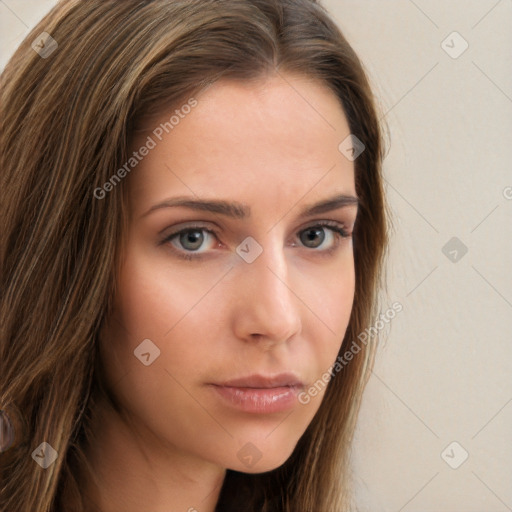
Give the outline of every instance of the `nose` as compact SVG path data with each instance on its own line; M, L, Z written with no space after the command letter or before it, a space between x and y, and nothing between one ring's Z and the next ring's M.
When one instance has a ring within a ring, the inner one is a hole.
M297 296L289 277L289 270L283 249L268 250L264 248L263 252L256 260L251 263L240 261L235 280L235 306L232 310L235 334L240 339L259 343L262 348L271 349L277 344L284 343L301 331L302 325L299 307L301 302Z

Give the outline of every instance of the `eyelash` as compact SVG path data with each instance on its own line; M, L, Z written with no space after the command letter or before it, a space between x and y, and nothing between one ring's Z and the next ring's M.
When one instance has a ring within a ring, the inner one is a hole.
M201 225L191 225L167 235L161 242L160 245L168 244L172 251L180 258L189 261L202 259L205 255L201 253L195 253L191 251L183 251L176 248L170 243L173 239L182 234L192 231L203 231L215 236L218 240L218 236L216 231L205 227ZM351 234L344 229L340 223L332 221L320 221L300 230L299 233L315 228L327 228L333 232L337 240L335 245L328 249L316 251L317 252L322 255L327 256L337 250L340 240L346 239L351 237ZM315 251L314 247L310 251Z

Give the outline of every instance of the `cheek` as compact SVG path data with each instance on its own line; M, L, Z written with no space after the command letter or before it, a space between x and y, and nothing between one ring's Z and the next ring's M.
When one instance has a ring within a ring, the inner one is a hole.
M319 330L316 332L323 332L330 333L340 343L346 329L352 309L355 289L355 271L352 250L346 250L332 264L321 266L305 273L301 280L302 296L306 305L313 313L310 323L316 323Z
M350 261L349 264L345 265L343 271L336 274L332 274L327 281L324 289L325 299L323 303L323 310L331 325L334 331L338 334L344 331L350 315L353 303L355 287L355 276L354 272L353 261Z
M115 308L112 316L101 332L101 354L107 382L122 405L135 416L144 419L150 427L165 437L184 436L183 425L175 417L176 410L181 410L183 418L196 418L198 422L207 422L204 411L185 390L195 385L195 375L203 371L209 360L204 357L206 341L203 336L207 319L205 315L215 315L210 302L205 307L201 299L207 293L216 279L191 274L184 277L174 268L168 271L165 265L160 265L134 248L127 251L123 267L119 275Z
M223 290L221 286L215 286L226 270L222 267L209 272L184 270L175 264L171 266L163 256L148 257L147 252L135 244L127 249L123 267L118 278L117 294L113 315L101 333L102 357L110 382L115 382L130 370L134 377L138 375L147 380L146 368L159 369L168 380L167 370L184 381L190 380L191 369L199 370L208 366L209 358L205 358L203 354L216 352L211 340L220 337L219 332L223 319L220 309L225 302L221 293L229 294L229 290ZM143 342L151 348L151 344L144 340L150 340L155 346L154 351L159 355L149 367L142 366L135 354ZM150 373L156 379L157 372Z
M185 313L189 300L186 295L187 291L177 283L171 283L164 273L145 259L139 256L136 251L129 250L118 278L113 314L104 327L100 335L102 354L105 368L111 380L128 371L140 371L140 361L137 361L135 353L142 342L147 344L153 357L160 353L154 364L161 363L161 355L165 352L163 343L166 335ZM150 344L145 340L151 340L155 347Z
M305 302L308 308L313 313L305 316L304 332L307 339L314 340L312 344L315 359L317 363L316 372L317 377L325 372L334 362L338 354L350 320L353 305L355 288L355 271L352 253L348 251L331 267L327 267L318 271L316 278L317 286L307 288L311 291L307 295L304 291Z
M308 307L318 315L307 315L308 321L305 326L307 337L311 340L310 349L310 358L315 370L304 391L299 394L298 399L303 412L307 419L306 423L310 423L320 406L332 376L332 369L338 355L350 320L354 298L355 284L355 272L352 257L346 257L341 271L340 266L324 275L322 282L323 286L319 286L316 293L310 294Z
M152 337L161 340L165 339L176 325L190 313L215 282L218 276L207 276L199 272L195 273L189 272L184 276L175 266L170 268L158 261L139 255L135 249L127 258L119 279L115 309L115 316L119 323L123 325L134 340Z

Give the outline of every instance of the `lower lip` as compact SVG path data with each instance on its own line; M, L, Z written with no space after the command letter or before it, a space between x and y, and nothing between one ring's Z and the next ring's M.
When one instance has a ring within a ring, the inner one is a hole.
M274 413L290 409L297 403L298 386L288 386L272 388L259 388L237 387L223 386L213 385L213 389L220 395L225 402L234 407L245 412L264 414Z

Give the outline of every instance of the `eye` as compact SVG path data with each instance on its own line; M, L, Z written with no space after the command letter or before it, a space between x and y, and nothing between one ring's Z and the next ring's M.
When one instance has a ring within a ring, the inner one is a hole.
M203 226L189 226L182 229L175 231L164 238L160 243L162 245L168 245L177 256L183 259L190 260L202 258L211 250L222 245L216 232ZM351 236L344 228L343 224L333 221L322 221L297 232L296 236L300 239L300 243L304 247L326 255L336 250L342 240ZM300 245L293 243L292 246Z
M177 238L182 247L188 250L196 251L200 248L203 243L205 238L203 230L189 230L179 234Z
M334 248L341 238L347 238L350 236L341 226L336 223L324 222L307 228L307 229L301 231L299 235L299 239L304 246L311 249L319 249L319 248L327 250ZM327 247L322 247L323 245L327 245Z
M301 232L300 237L301 242L308 248L316 248L322 244L326 236L325 231L323 227L311 227L306 230Z
M190 227L168 235L162 242L163 244L170 243L176 251L183 253L191 252L201 254L212 248L214 245L216 236L214 232L203 227Z

